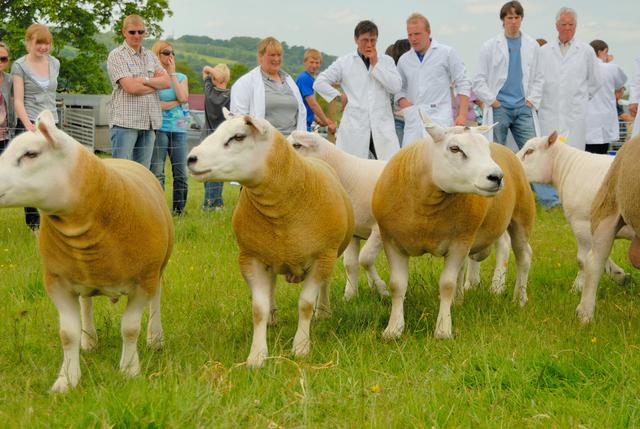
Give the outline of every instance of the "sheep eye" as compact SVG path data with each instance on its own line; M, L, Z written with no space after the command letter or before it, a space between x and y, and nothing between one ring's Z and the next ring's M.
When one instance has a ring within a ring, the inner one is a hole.
M302 146L301 144L296 142L297 143L295 143L292 145L296 150L301 148Z
M18 160L18 164L20 164L20 163L24 158L33 159L37 158L40 154L40 152L32 151L28 151L21 155Z
M455 153L461 153L462 151L459 147L459 146L454 145L449 147L450 152Z
M243 141L246 137L246 135L244 134L236 134L233 138L234 140L239 141Z
M525 152L525 156L528 155L532 154L534 151L533 149L529 149Z

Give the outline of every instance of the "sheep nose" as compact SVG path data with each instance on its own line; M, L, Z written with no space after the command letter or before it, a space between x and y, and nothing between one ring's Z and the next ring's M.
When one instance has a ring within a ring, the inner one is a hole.
M187 161L188 165L190 165L195 164L198 160L197 156L191 155L193 156L189 156Z
M494 182L498 187L501 185L503 177L503 174L501 173L495 173L487 176L487 180L491 181L489 182Z

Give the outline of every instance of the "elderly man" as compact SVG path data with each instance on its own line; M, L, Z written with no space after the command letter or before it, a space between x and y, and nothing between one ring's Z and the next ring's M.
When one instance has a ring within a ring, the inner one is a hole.
M122 33L125 39L124 43L111 51L108 57L107 64L108 73L113 87L111 105L110 133L113 157L131 159L149 168L153 152L155 137L155 130L160 129L162 124L162 114L157 90L169 88L171 84L170 78L153 53L142 46L146 30L143 19L137 15L129 15L123 20Z
M424 136L424 130L421 125L415 126L418 110L426 114L434 122L445 127L453 125L452 108L451 85L460 97L459 112L455 120L455 125L466 125L468 102L471 86L471 81L467 78L464 64L454 49L431 38L430 24L426 17L415 12L406 20L408 39L412 48L400 57L397 67L402 79L402 89L396 95L396 100L400 108L404 109L405 119L405 127L403 143L403 147ZM417 108L406 109L413 106Z
M541 47L538 65L544 76L544 82L542 98L538 113L542 135L547 135L556 130L569 132L567 143L581 150L585 150L587 106L589 101L602 84L594 50L589 45L574 38L576 30L577 14L573 9L564 7L559 10L556 19L556 28L558 32L558 38Z
M377 26L372 21L360 21L354 31L354 39L357 48L355 52L340 57L318 76L312 88L328 102L340 95L344 111L338 132L336 144L338 148L359 157L367 158L370 152L374 158L386 160L391 158L399 149L390 100L391 95L395 94L401 88L401 78L391 57L384 54L378 54L376 47L378 32ZM332 85L339 84L343 90L342 94Z

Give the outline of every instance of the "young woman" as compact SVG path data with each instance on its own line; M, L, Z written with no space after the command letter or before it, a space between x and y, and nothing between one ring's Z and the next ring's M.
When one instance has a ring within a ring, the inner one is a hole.
M28 27L25 36L25 43L28 54L14 61L11 70L13 81L14 102L15 112L17 116L16 135L25 131L35 131L35 121L39 113L45 109L51 111L57 123L56 96L57 82L60 65L59 61L50 54L53 38L47 26L40 24L33 24ZM35 232L39 227L39 214L35 208L25 207L26 224Z
M188 191L187 162L187 113L183 108L183 104L187 103L189 94L188 89L188 80L185 74L175 72L175 53L172 45L165 41L158 41L153 45L152 50L158 58L161 64L170 76L171 82L171 88L158 91L163 117L162 127L156 132L156 139L151 164L151 170L156 176L164 189L165 174L164 176L165 159L168 153L171 161L173 176L173 215L181 215L186 204Z

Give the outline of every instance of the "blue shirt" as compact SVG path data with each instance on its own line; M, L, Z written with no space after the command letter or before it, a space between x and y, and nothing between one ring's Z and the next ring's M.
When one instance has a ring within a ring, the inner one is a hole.
M507 79L496 97L504 107L511 108L518 108L525 106L525 100L523 86L523 79L521 57L521 50L522 38L519 36L514 38L507 37L509 60Z
M306 70L297 77L295 82L299 89L303 99L303 102L307 112L307 130L311 132L311 125L314 119L314 114L307 101L305 97L314 95L313 84L315 79Z
M172 132L183 133L187 131L187 113L181 104L171 109L162 111L163 122L160 131L167 132ZM171 88L165 89L158 91L160 101L176 101L177 99L173 82ZM185 75L181 73L176 73L177 81L181 82L188 78Z

